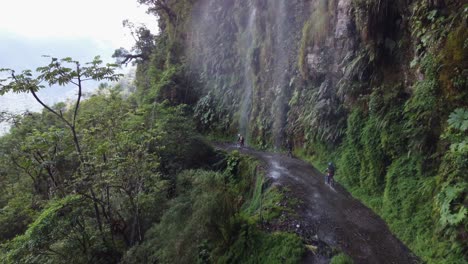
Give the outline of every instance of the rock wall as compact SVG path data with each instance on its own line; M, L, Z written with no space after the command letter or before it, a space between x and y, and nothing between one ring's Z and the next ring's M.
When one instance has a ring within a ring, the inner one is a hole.
M210 116L202 122L202 129L229 135L240 133L247 135L247 143L261 147L292 148L297 152L322 164L334 159L340 169L337 178L341 184L379 213L389 224L390 228L417 254L430 263L457 263L468 250L466 240L467 211L466 177L468 150L465 146L468 129L462 125L468 112L468 51L466 41L468 37L468 15L466 7L458 0L378 0L197 0L193 5L190 31L186 39L186 56L192 76L199 81L202 97L195 108L196 116Z
M346 121L352 109L358 107L367 113L372 92L382 86L400 86L406 99L412 95L414 83L424 78L418 63L426 54L438 52L431 49L430 40L424 39L424 33L416 33L419 26L425 32L430 30L431 21L419 21L414 18L424 20L430 11L443 4L446 19L455 11L448 8L462 5L457 1L439 1L435 3L424 1L318 0L246 0L198 0L193 5L189 31L186 38L186 55L190 70L194 77L201 81L202 94L212 102L217 113L216 124L218 130L234 134L241 133L247 135L247 142L261 146L285 147L286 142L293 142L296 147L306 147L313 141L319 141L336 146L342 142L346 129ZM436 28L448 25L442 23L432 27L433 31L442 30Z
M257 143L280 145L284 141L285 129L287 122L288 104L295 86L299 83L297 61L303 25L310 15L311 5L310 1L284 1L280 0L270 1L261 0L243 1L226 1L204 0L196 2L192 16L192 30L188 39L188 56L192 70L199 76L203 83L204 92L215 98L220 114L229 114L229 126L227 130L234 132L238 131L248 136L248 140Z

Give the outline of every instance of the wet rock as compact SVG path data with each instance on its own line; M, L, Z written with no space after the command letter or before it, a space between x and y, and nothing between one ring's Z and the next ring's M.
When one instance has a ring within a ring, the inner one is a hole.
M310 74L312 78L319 78L325 75L328 71L328 69L324 66L328 65L327 60L328 62L328 55L324 50L314 49L314 51L313 52L308 54L307 56L307 60L309 71Z
M339 39L341 38L345 38L349 37L351 33L352 23L352 18L351 20L352 13L352 9L351 0L341 0L338 2L337 13L337 19L335 31L335 38Z

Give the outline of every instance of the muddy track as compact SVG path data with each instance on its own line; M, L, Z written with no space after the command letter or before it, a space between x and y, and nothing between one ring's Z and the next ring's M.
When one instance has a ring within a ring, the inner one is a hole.
M302 201L301 206L296 209L300 219L301 227L314 230L301 230L301 234L314 233L319 240L332 247L340 249L353 258L355 263L419 263L418 258L392 234L384 221L371 210L349 194L344 188L337 184L332 188L324 183L324 174L305 162L297 159L291 158L281 154L256 151L248 148L242 148L241 152L258 158L266 164L268 177L276 184L288 187L294 197ZM312 263L323 262L312 256L305 259L304 263ZM217 147L229 151L237 148L233 145L217 145Z

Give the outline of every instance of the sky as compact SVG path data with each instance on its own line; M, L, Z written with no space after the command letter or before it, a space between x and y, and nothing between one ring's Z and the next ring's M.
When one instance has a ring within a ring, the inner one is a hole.
M129 31L122 26L122 21L127 19L136 24L143 23L155 33L157 29L156 16L146 14L146 7L138 5L137 0L24 0L20 1L12 0L0 0L0 9L2 13L0 17L0 68L10 68L19 71L26 69L34 69L49 62L48 58L43 58L42 55L49 55L60 58L69 57L82 62L91 61L94 56L99 55L107 62L114 62L111 56L115 49L122 47L129 49L133 46L134 41ZM40 106L34 102L32 96L28 95L8 94L0 97L0 112L5 110L19 112L26 110L40 110ZM55 87L42 90L40 94L48 103L55 103L73 95L71 88ZM5 132L6 126L0 124L0 135ZM91 84L92 88L96 88L97 84Z
M89 39L94 41L97 46L101 48L120 47L120 46L128 48L132 46L132 40L127 31L122 26L122 22L125 18L135 22L142 22L146 24L151 24L156 27L156 18L145 13L146 7L144 6L139 7L136 0L39 0L24 0L20 1L10 0L0 0L0 9L3 13L0 17L0 32L8 34L25 37L31 40L78 40Z

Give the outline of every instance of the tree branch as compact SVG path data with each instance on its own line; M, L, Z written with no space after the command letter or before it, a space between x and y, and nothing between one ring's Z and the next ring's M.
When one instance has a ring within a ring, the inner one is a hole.
M54 110L43 102L37 95L35 91L31 88L29 88L29 90L32 94L36 100L38 102L45 108L52 113L58 117L68 125L66 126L72 127L72 123L71 125L68 120L67 120L61 115Z
M74 114L73 119L73 126L74 128L76 124L76 120L79 107L81 98L82 96L82 88L80 72L80 68L78 63L77 62L77 67L78 81L78 85L77 83L78 89L78 97L75 106Z

